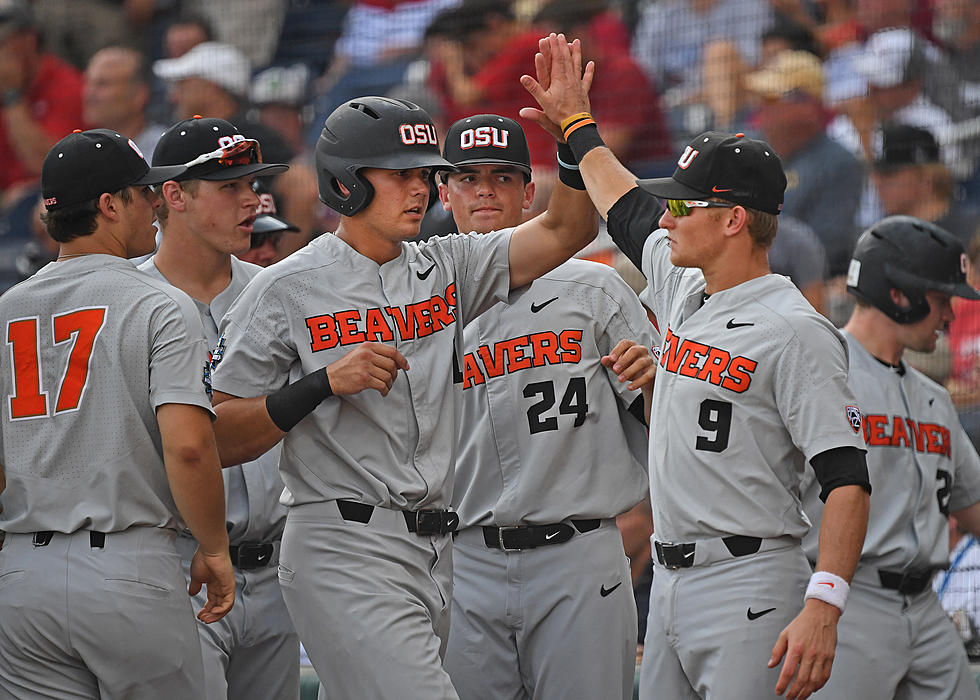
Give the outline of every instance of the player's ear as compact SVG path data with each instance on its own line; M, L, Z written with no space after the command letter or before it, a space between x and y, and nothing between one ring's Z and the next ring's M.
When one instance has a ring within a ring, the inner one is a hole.
M726 227L726 235L730 236L743 232L750 237L749 226L750 222L748 213L744 207L739 204L731 208L721 209L714 210L720 212Z
M893 303L900 308L910 308L911 303L904 293L895 288L890 288L890 296Z
M535 191L535 183L533 181L526 183L524 190L524 196L522 202L522 209L525 210L530 209L533 203Z
M157 188L157 194L168 207L176 211L184 211L186 207L186 201L185 203L186 194L184 190L178 182L169 179Z
M449 194L448 185L442 182L437 182L438 192L440 200L445 211L450 212L452 209L449 199Z
M117 197L113 194L105 192L101 194L96 202L96 206L100 214L113 221L118 218L119 212L119 207L117 203Z
M342 196L346 198L350 196L350 190L341 182L335 178L334 181L338 189Z

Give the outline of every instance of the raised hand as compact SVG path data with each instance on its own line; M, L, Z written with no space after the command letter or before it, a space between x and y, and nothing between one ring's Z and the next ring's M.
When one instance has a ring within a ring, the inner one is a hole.
M539 52L535 56L536 79L528 75L521 76L521 83L536 100L541 108L526 107L520 110L520 117L534 121L559 140L563 140L560 127L561 121L576 113L589 112L590 106L588 95L595 72L595 63L590 61L582 68L581 42L577 38L568 44L564 34L552 34L539 40Z

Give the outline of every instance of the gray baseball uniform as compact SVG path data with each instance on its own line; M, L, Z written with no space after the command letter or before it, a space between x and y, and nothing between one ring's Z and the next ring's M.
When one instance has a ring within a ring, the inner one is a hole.
M930 586L932 571L948 566L948 513L980 502L980 459L960 424L954 407L945 389L903 363L903 374L875 359L858 341L845 332L850 352L849 383L864 410L863 429L868 448L869 473L874 490L865 542L846 608L838 626L838 651L829 683L820 692L831 698L978 698L978 694L961 641ZM822 512L818 485L808 479L804 491L806 512L817 526ZM803 541L811 560L816 557L817 538L814 532ZM875 663L867 664L866 653L876 648Z
M398 348L411 367L399 374L386 397L373 390L326 400L284 437L280 469L290 497L278 575L291 616L328 697L457 698L439 657L448 632L448 609L452 586L451 538L445 534L420 536L409 532L407 511L446 508L450 503L459 419L459 393L452 384L464 324L509 293L509 230L486 236L449 236L420 243L403 243L400 257L381 265L361 255L335 235L325 235L278 264L259 273L229 310L222 325L226 351L212 378L215 390L242 397L265 395L344 356L356 343L375 340Z
M780 632L801 610L809 570L799 542L810 527L799 498L800 483L808 460L824 451L843 446L863 448L858 409L846 382L847 354L843 340L831 324L814 311L788 279L769 273L704 298L705 282L699 269L672 266L666 236L659 230L648 237L643 250L643 272L650 284L639 297L655 314L664 337L654 397L649 457L655 548L661 565L654 572L641 682L641 697L744 698L769 696L776 684L779 668L767 669L765 663ZM623 224L610 210L610 226Z
M279 445L256 460L223 469L226 503L226 521L236 569L236 604L230 613L216 623L198 625L204 661L207 695L208 700L242 699L293 698L299 694L298 640L284 604L276 573L281 536L285 521L285 507L278 502L284 486L278 472ZM208 382L213 366L220 362L222 349L218 345L218 323L238 295L262 267L231 257L231 283L208 304L192 299L201 319L212 355L205 373ZM198 544L186 530L178 539L177 545L188 581L190 562ZM140 265L140 269L159 280L167 281L151 259ZM202 590L195 599L202 606L206 600L206 591Z
M155 409L168 402L211 408L201 380L207 348L201 323L187 295L145 275L126 260L107 255L90 255L49 265L0 299L0 322L9 351L0 354L2 385L2 460L7 478L0 528L8 533L0 558L0 697L200 698L204 682L194 618L174 541L183 525L169 489Z
M573 259L513 294L510 304L497 304L466 327L462 375L464 397L454 499L462 528L455 540L453 612L446 666L460 697L632 698L636 647L636 608L631 592L629 568L614 517L642 500L646 487L646 427L627 410L641 393L630 390L599 362L624 337L650 347L660 342L635 294L611 267ZM522 543L508 540L515 535L537 537L536 548L518 549ZM514 531L506 528L531 525L533 530Z

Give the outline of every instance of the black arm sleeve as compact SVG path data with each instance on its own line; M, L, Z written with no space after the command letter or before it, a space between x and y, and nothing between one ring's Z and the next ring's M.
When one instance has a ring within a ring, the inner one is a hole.
M872 490L864 451L854 447L840 447L831 449L816 455L810 460L817 479L821 486L820 500L826 502L827 497L834 488L846 485L859 485L870 494Z
M642 270L642 253L645 242L651 233L659 227L659 222L664 210L656 197L637 187L630 190L621 197L607 212L607 230L614 243L638 269Z
M642 424L648 427L645 415L645 409L644 398L641 392L641 395L637 396L628 408L628 412Z
M273 423L283 432L288 432L319 405L324 400L334 394L325 368L321 368L282 388L266 397L266 409Z

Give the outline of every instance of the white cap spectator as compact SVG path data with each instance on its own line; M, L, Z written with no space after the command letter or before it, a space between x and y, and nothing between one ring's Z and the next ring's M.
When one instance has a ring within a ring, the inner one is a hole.
M174 82L192 77L197 77L215 83L239 97L245 97L248 93L251 73L249 61L238 49L230 45L217 42L205 42L195 46L189 51L178 58L157 60L153 66L153 71L160 78L169 82Z
M310 73L308 68L304 64L298 63L291 66L276 66L265 69L256 75L252 81L250 95L252 103L256 105L275 104L283 104L295 106L301 106L307 101Z

